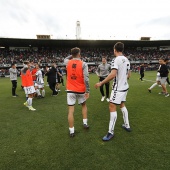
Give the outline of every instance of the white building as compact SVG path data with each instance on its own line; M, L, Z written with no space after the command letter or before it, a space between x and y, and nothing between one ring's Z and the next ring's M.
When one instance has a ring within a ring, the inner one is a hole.
M76 24L76 39L81 39L80 34L81 36L81 32L80 21L77 21Z

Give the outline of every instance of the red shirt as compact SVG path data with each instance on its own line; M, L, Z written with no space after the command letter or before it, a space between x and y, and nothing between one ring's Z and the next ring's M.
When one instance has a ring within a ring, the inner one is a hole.
M38 69L34 68L31 73L32 73L32 77L33 81L36 81L36 75L35 75L37 71L37 70Z

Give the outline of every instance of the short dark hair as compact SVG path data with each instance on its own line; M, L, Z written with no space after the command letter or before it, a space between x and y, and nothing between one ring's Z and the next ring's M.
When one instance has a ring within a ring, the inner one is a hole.
M106 56L102 56L102 60L103 58L107 60L107 57Z
M80 48L76 47L74 48L72 48L71 50L71 54L74 58L75 57L80 53Z
M15 64L16 63L12 63L11 66L14 66Z
M122 42L118 42L114 45L114 49L118 52L123 52L124 50L124 44Z

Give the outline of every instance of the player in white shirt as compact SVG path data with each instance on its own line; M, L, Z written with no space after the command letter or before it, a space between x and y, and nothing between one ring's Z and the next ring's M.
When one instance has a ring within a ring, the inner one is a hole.
M35 75L36 75L35 89L38 96L38 98L44 98L45 96L44 82L42 72L40 68L40 65L38 64L36 64L36 67L37 71ZM40 89L42 91L42 95L41 96Z
M114 129L117 117L117 113L116 108L117 105L120 105L120 108L123 114L124 123L122 126L125 130L129 132L131 131L129 123L128 114L127 108L126 107L124 103L126 100L126 98L129 87L127 80L130 76L130 63L128 59L123 55L124 45L123 43L119 42L117 42L114 46L114 54L116 57L112 60L111 67L111 73L101 82L95 84L96 89L97 88L106 83L112 80L114 80L113 83L113 87L110 98L109 111L110 109L110 115L109 130L106 136L103 137L103 141L108 141L112 138L114 137Z
M161 84L160 81L161 79L160 74L160 70L161 64L158 69L157 71L156 82L153 84L151 84L153 85L149 87L148 90L151 94L151 90L156 86ZM159 59L159 63L160 65L160 60Z

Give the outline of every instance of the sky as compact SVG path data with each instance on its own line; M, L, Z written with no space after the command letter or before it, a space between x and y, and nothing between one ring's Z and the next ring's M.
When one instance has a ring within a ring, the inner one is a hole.
M80 20L81 32L81 39L106 40L138 40L142 37L151 37L151 40L170 40L170 7L169 9L170 1L168 0L0 0L0 37L11 38L28 38L32 39L36 38L36 35L51 35L51 39L76 39L76 22Z

